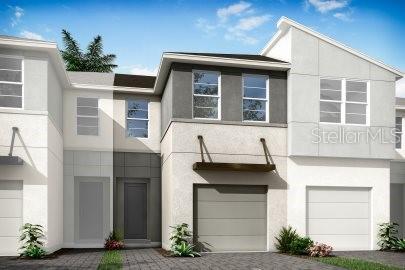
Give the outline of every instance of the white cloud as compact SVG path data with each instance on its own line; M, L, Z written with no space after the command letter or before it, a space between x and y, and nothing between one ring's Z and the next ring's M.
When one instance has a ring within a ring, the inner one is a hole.
M326 13L330 11L334 11L335 10L344 8L348 6L349 2L348 0L307 0L306 3L308 5L312 5L315 9L321 13Z
M396 82L396 95L397 97L401 97L405 98L405 78L402 79Z
M9 6L10 10L11 8L13 12L13 17L11 19L11 26L13 27L17 25L20 21L23 15L24 15L24 11L21 7L17 6Z
M208 34L212 33L218 26L210 23L209 21L203 18L198 18L196 22L196 27L200 29L204 32Z
M40 40L44 40L43 36L42 36L39 34L25 30L24 29L21 33L20 31L20 36L24 38L31 39Z
M245 31L249 31L254 29L260 26L266 22L270 19L270 15L265 15L261 16L254 16L240 19L234 28L235 29Z
M140 75L155 76L157 75L158 69L157 67L152 69L145 67L141 65L136 65L129 68L129 73L132 74Z
M352 18L353 11L351 10L347 12L338 12L333 15L336 18L343 21L347 22L351 22L355 19Z
M246 2L244 1L240 1L240 2L217 10L217 15L219 19L223 22L225 22L228 18L228 17L236 15L240 15L251 7L251 3Z
M252 45L256 44L258 42L257 38L255 38L251 36L244 32L238 31L234 32L229 32L224 35L225 39L230 40L234 40L239 41L245 44Z

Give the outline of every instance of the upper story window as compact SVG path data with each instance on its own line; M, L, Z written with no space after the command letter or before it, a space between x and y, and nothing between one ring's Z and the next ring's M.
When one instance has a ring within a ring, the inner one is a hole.
M193 118L214 119L220 119L221 112L220 103L220 73L212 71L193 71Z
M77 135L87 135L98 136L99 128L99 117L98 98L89 98L77 97Z
M402 117L396 117L395 130L395 137L396 149L401 149L402 143Z
M0 107L17 108L23 108L23 102L22 98L23 94L23 61L21 58L17 58L2 56L0 56Z
M331 123L365 125L368 123L368 82L342 79L321 79L320 84L320 122Z
M268 86L268 77L261 75L243 75L243 111L243 121L258 121L263 122L268 121L269 95Z
M148 129L149 123L148 112L149 102L146 100L127 100L127 136L131 137L144 138L148 138Z

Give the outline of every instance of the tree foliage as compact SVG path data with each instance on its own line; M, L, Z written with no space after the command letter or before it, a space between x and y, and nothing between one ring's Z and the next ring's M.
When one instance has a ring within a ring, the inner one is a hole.
M62 31L62 35L64 46L64 50L61 50L62 57L64 60L68 71L98 72L113 72L111 71L118 66L114 64L117 55L114 54L104 54L103 49L102 37L98 35L91 41L87 47L86 52L83 52L80 48L78 43L67 30L63 29Z

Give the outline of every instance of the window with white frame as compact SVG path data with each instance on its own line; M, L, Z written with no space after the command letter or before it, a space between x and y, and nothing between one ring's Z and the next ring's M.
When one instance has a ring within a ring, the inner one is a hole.
M212 71L193 71L193 117L195 118L216 119L220 119L220 73Z
M148 129L149 123L148 112L149 102L146 100L127 100L127 136L130 137L144 138L148 138Z
M98 136L99 130L99 117L98 98L91 98L77 97L77 135L83 135Z
M402 117L396 117L395 134L395 139L396 149L401 149L402 147Z
M320 84L320 122L328 123L351 124L366 125L368 118L368 82L342 79L321 79Z
M2 56L0 56L0 107L17 108L23 108L23 61L21 58L17 58Z
M243 121L257 121L264 122L268 120L269 93L268 88L268 77L263 75L250 75L246 74L242 76L243 86L243 99L242 103L243 109Z

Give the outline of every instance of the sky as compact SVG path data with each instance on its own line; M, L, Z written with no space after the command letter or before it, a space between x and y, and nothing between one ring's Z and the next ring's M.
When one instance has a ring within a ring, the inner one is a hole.
M258 54L276 31L276 23L281 16L286 16L315 30L387 64L405 72L405 0L260 0L221 0L213 1L169 0L146 1L140 0L126 1L120 0L100 1L73 0L69 1L21 0L0 0L0 34L53 41L62 49L61 30L65 29L69 31L84 49L95 35L102 35L105 53L113 53L117 55L116 63L118 67L114 72L152 75L156 73L162 53L168 51L239 53ZM405 97L405 79L398 83L398 95Z

